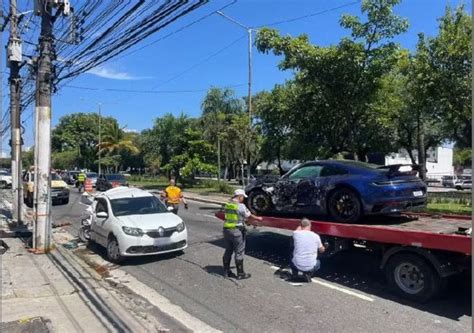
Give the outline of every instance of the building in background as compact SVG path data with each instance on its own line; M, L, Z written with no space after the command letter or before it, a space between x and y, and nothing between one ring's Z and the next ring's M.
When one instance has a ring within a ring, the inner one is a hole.
M426 155L427 178L441 180L441 176L451 175L455 175L453 164L453 148L445 147L437 147L435 148L429 148ZM392 153L385 156L385 165L404 164L413 164L406 149L401 149L396 153ZM418 163L418 153L415 149L413 153L416 163Z

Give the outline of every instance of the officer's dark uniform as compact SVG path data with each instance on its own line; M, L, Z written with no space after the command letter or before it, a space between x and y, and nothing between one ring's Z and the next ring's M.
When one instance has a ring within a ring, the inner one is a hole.
M223 257L224 275L227 277L236 277L240 279L250 278L250 274L245 274L243 266L243 261L245 249L245 238L246 230L244 222L248 216L243 216L239 209L239 203L232 201L225 204L225 219L223 232L225 244L225 252ZM234 275L230 269L230 264L233 251L235 254L235 262L237 270L237 276Z

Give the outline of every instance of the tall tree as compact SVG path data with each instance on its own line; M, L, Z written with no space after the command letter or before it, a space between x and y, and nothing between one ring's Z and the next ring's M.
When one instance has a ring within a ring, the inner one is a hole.
M235 97L234 91L230 89L213 87L207 93L201 105L202 113L201 122L205 138L215 144L218 164L223 158L225 171L224 178L226 177L229 169L234 161L232 157L232 146L229 145L229 141L225 141L224 138L232 121L232 117L243 112L244 106L242 100ZM221 170L218 170L218 177L219 179Z
M461 5L454 10L447 6L444 16L440 19L439 32L437 36L428 40L428 44L433 68L436 91L439 120L448 137L455 142L458 147L471 147L472 127L471 91L472 85L472 17L466 11L465 6Z
M109 156L113 156L115 161L115 171L117 172L122 162L122 152L129 152L136 155L139 151L134 142L134 133L129 133L124 130L124 128L121 128L117 122L110 122L105 126L103 134L101 136L101 143L99 148L101 153L105 153Z
M325 47L310 44L308 37L304 34L295 38L287 36L281 37L276 30L263 29L258 32L256 44L259 51L266 53L271 51L276 55L284 57L279 66L284 70L296 70L295 81L300 87L299 99L292 125L302 142L309 142L321 148L319 152L329 157L342 151L355 152L362 160L369 151L385 151L388 140L376 125L377 114L370 111L370 105L375 99L382 77L394 66L398 46L390 40L397 35L407 30L407 21L393 14L393 8L400 0L363 0L362 11L368 19L362 23L358 17L345 15L341 19L341 25L351 30L352 38L343 38L338 45Z

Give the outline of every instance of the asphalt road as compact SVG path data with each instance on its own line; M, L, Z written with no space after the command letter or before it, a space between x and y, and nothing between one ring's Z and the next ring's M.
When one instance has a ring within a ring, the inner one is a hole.
M179 214L187 224L189 236L189 246L184 254L136 258L128 260L122 268L142 282L153 288L189 313L210 325L223 331L276 332L300 332L317 331L340 332L346 331L361 332L471 332L471 286L470 277L462 276L451 280L442 296L424 305L408 302L398 298L388 291L381 272L377 268L377 260L373 255L362 250L342 253L333 258L324 260L315 283L296 286L282 280L275 268L287 265L291 252L289 232L266 228L250 230L247 242L246 271L252 274L251 280L237 281L222 278L221 264L223 251L221 237L222 223L213 216L217 206L192 202L188 210L181 209ZM67 228L73 233L77 231L82 205L78 204L79 197L73 188L69 205L53 206L54 224L73 223Z

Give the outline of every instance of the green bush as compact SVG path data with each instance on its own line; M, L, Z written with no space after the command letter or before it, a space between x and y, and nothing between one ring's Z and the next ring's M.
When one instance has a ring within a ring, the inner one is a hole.
M221 183L217 183L215 187L217 190L219 192L227 194L233 194L234 190L234 189L232 186L225 182L219 182Z

